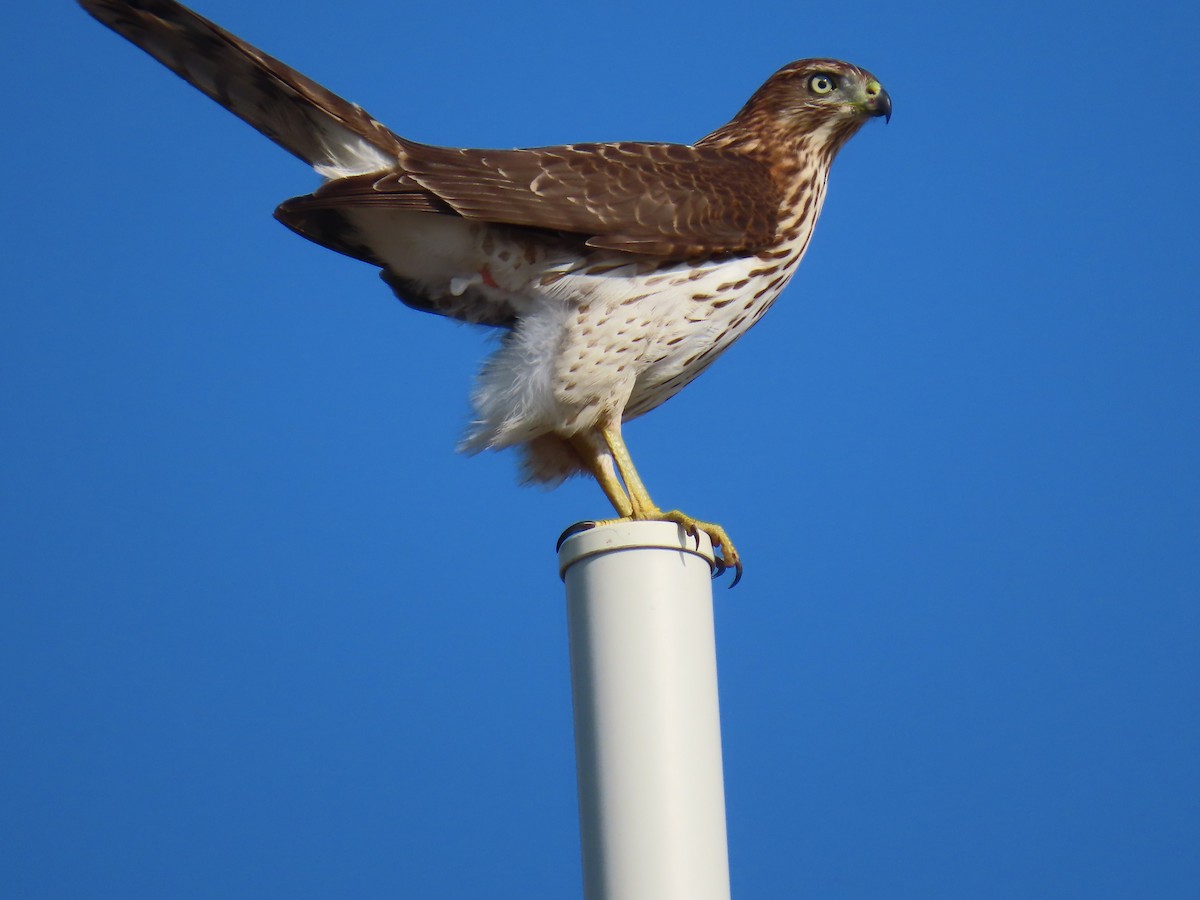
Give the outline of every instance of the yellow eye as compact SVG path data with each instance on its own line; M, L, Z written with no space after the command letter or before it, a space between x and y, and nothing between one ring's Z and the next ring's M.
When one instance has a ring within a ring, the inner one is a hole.
M821 73L812 76L809 82L809 88L814 94L823 95L832 92L836 87L836 83L833 77L827 74Z

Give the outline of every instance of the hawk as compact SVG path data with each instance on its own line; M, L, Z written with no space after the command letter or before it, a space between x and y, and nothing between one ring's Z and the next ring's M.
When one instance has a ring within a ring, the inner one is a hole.
M460 149L422 144L400 137L354 105L173 0L79 0L84 9L316 170L326 180L315 192L285 201L274 214L285 226L319 244L375 266L399 299L411 308L503 330L499 347L482 368L472 399L474 417L463 450L520 448L527 481L554 484L580 471L593 474L621 519L679 522L691 536L706 532L722 555L718 566L742 572L741 559L723 528L656 505L639 477L622 436L622 423L655 408L692 381L769 309L805 254L824 199L829 168L837 152L870 117L891 117L890 96L867 70L834 59L805 59L788 64L771 76L731 121L691 145L643 142L588 143L514 150Z

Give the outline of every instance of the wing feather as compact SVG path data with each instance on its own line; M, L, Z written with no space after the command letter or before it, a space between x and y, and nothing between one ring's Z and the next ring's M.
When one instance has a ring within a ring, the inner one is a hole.
M619 142L505 151L458 149L412 145L404 153L403 165L407 179L430 190L465 217L586 235L590 245L657 255L687 255L748 250L763 246L774 238L779 205L776 187L767 167L749 158L720 149L657 143Z
M720 149L653 143L582 144L521 150L484 150L435 147L404 141L399 163L403 171L331 181L312 195L285 202L278 214L285 223L305 234L303 215L317 209L362 206L452 212L470 219L578 235L591 246L659 257L685 257L754 250L769 245L775 237L779 200L776 187L766 166L750 158Z

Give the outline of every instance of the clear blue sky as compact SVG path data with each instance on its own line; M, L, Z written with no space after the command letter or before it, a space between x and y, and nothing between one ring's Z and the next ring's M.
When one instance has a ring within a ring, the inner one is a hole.
M733 886L737 898L1194 897L1200 878L1200 308L1197 287L1196 9L1178 4L523 4L203 0L200 10L421 141L511 147L597 139L692 140L725 121L774 68L799 56L843 56L876 72L895 100L892 124L870 123L839 157L810 257L771 314L708 374L626 434L655 497L726 525L747 560L743 584L716 594ZM307 244L271 220L274 205L315 185L313 173L64 0L3 5L5 282L0 310L0 892L9 897L576 897L580 890L565 619L553 541L567 523L607 513L600 490L583 480L551 493L517 487L513 457L454 454L485 335L402 307L368 267Z

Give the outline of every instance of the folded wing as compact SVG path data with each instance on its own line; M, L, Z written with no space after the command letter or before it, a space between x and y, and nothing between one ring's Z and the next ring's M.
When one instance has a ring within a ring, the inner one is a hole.
M313 238L305 220L309 214L353 207L391 208L456 214L468 219L578 235L590 246L661 257L688 257L750 251L768 245L774 238L779 199L766 167L746 157L720 149L653 143L584 144L519 150L453 149L402 141L399 171L332 181L313 194L284 203L277 214L287 225Z

